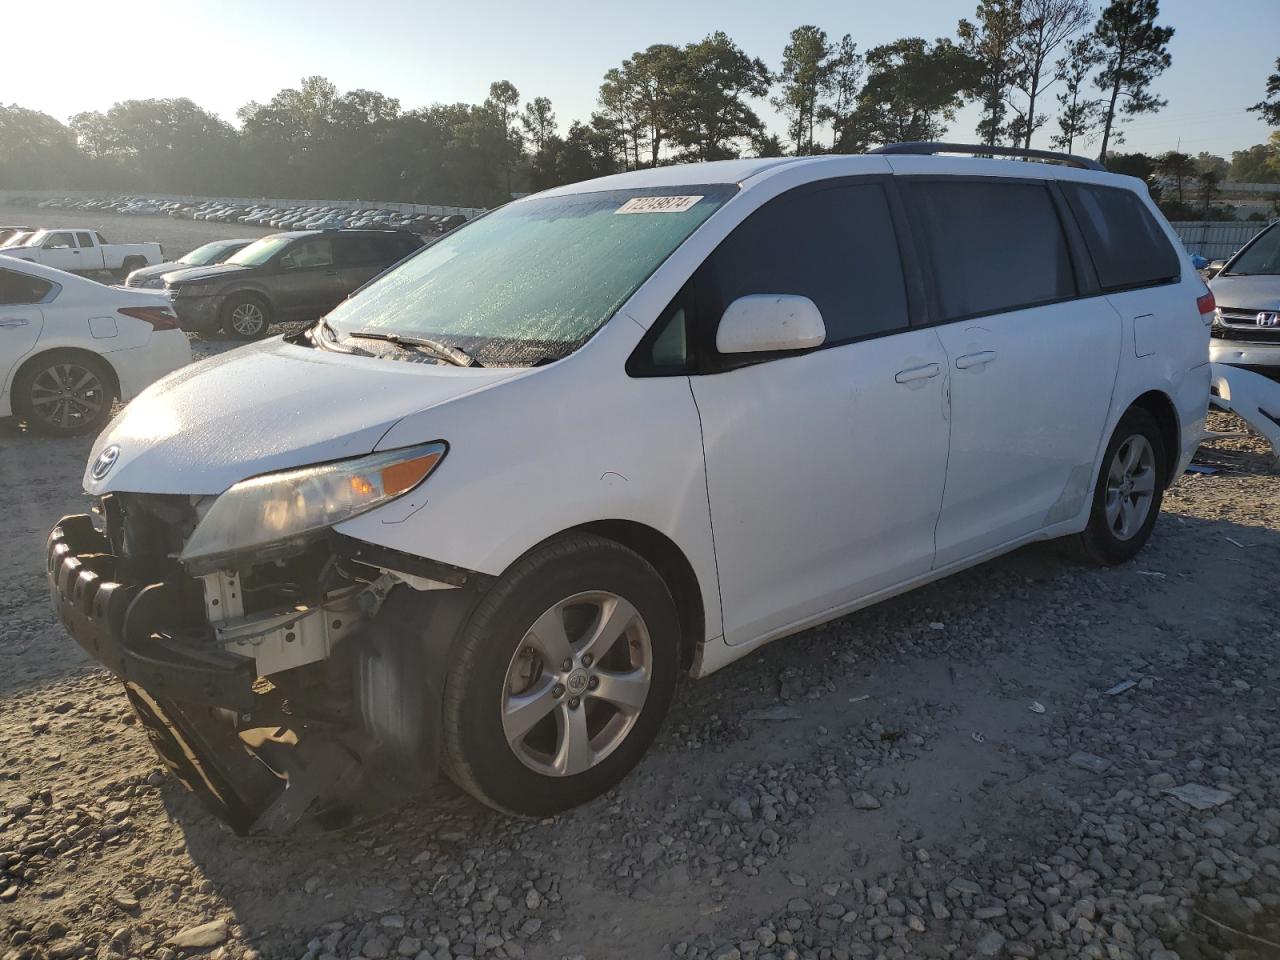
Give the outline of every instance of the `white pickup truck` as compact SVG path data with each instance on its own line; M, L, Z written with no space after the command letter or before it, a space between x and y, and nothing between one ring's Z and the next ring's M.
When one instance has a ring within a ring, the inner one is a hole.
M20 246L3 248L0 254L75 273L111 272L121 278L136 269L161 263L164 259L161 244L153 242L133 243L109 243L97 230L85 228L40 229Z

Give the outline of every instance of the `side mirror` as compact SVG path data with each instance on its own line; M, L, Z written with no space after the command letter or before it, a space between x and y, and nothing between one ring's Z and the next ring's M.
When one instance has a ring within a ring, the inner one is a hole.
M1226 265L1227 261L1223 259L1210 261L1206 269L1210 276L1216 276Z
M759 294L740 297L728 306L721 318L716 337L716 349L723 354L731 354L801 350L821 346L825 340L825 325L818 307L808 297L782 294Z

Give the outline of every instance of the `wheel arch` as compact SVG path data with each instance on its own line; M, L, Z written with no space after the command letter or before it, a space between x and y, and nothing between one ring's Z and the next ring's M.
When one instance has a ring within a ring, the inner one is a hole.
M1134 399L1129 406L1145 410L1154 418L1159 429L1164 448L1164 461L1161 465L1165 489L1170 487L1176 479L1175 472L1181 453L1179 416L1172 400L1167 394L1159 390L1150 390Z
M676 604L681 627L680 649L681 667L687 671L693 667L696 652L705 635L705 616L700 585L694 568L679 546L662 532L639 522L627 520L599 520L579 525L561 533L586 532L614 541L632 550L654 566L668 587Z
M121 385L118 372L107 356L81 347L69 346L51 346L32 353L23 359L15 369L10 380L11 406L15 415L22 416L28 414L25 398L19 397L15 388L23 376L42 362L53 356L64 356L87 360L105 369L117 399L121 393Z

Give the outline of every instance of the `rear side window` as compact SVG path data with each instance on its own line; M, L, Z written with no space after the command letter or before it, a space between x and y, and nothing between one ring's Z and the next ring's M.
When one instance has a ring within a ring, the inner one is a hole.
M84 232L79 232L76 235L78 245L82 248L90 248L93 246L93 242L91 234Z
M854 184L802 190L775 198L750 216L724 240L700 270L697 308L713 330L726 307L739 297L752 294L786 294L807 296L819 307L827 330L827 346L908 326L907 301L900 254L885 191L879 184Z
M1079 223L1102 289L1111 291L1177 281L1181 274L1180 260L1169 241L1144 203L1128 189L1064 182L1061 186Z
M913 227L928 252L943 319L949 320L1013 310L1070 298L1078 292L1065 236L1050 191L1041 183L958 181L916 181L909 184L908 201Z
M19 272L7 270L0 270L0 305L19 305L39 303L46 297L52 288L52 284L48 281Z

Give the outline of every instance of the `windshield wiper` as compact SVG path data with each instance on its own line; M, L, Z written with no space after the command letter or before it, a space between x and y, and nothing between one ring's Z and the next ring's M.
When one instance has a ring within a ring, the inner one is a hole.
M462 367L479 367L484 365L477 360L458 348L451 347L434 340L391 333L365 330L353 332L347 335L350 338L372 339L391 343L402 348L421 348L450 363Z

